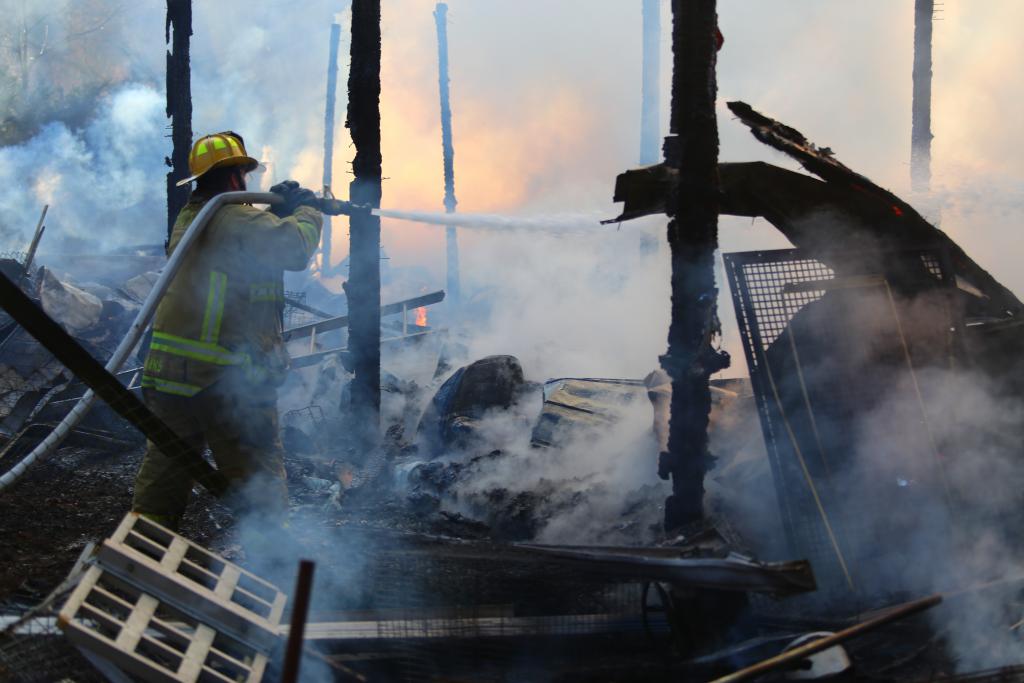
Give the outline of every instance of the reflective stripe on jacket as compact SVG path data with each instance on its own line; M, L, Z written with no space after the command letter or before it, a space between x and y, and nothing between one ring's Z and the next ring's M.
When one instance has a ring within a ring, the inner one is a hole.
M244 365L253 383L282 382L288 361L281 334L284 299L283 270L302 271L319 244L323 217L317 210L302 206L290 217L281 219L268 212L245 205L226 205L219 210L193 247L157 309L153 327L153 336L143 373L142 386L178 396L191 396L220 379L226 366ZM178 215L168 246L169 256L204 203L191 200Z

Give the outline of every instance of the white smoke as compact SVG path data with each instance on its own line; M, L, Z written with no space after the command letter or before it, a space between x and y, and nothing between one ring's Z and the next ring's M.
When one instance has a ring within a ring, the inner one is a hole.
M885 513L864 516L869 527L857 536L874 539L875 548L853 548L854 552L878 558L876 570L891 577L890 587L900 586L918 594L969 591L951 599L931 619L936 630L944 634L961 672L1020 663L1024 648L1021 632L1010 627L1024 616L1014 605L1024 574L1024 550L1018 541L1021 505L1024 501L1024 467L1020 467L1024 440L1024 400L1004 393L997 380L974 371L928 369L917 373L926 404L917 401L908 375L895 382L886 398L859 420L855 467L839 485L839 490L863 490L866 484L888 501ZM918 416L893 430L893 416ZM899 501L907 496L925 501L909 509ZM922 438L929 434L937 448L922 448ZM1005 585L980 591L984 585L1010 579ZM885 590L885 586L861 586L862 591Z
M538 380L565 376L630 378L639 379L658 366L658 355L664 351L668 323L669 253L660 236L660 221L654 218L648 223L631 223L618 230L613 227L587 235L566 237L518 233L490 233L476 242L462 272L468 297L476 291L489 302L489 317L469 322L470 358L502 353L518 356L529 376Z
M24 249L29 240L42 205L49 204L46 236L40 252L73 252L80 246L101 251L122 246L161 242L167 229L161 211L165 201L163 155L169 151L163 134L165 123L162 95L147 86L129 85L117 89L99 108L96 117L84 130L74 131L58 121L47 125L39 135L22 145L0 148L0 222L6 229L7 249Z
M492 410L475 425L473 443L463 452L454 449L444 456L465 463L457 483L444 492L441 504L451 511L494 522L494 533L500 536L509 523L507 517L523 516L516 533L535 528L530 539L544 543L630 545L653 542L659 535L663 512L661 506L671 487L655 475L658 447L652 428L652 407L642 386L623 402L611 397L605 407L613 420L597 419L558 430L558 444L547 447L534 447L530 441L541 405L527 402L509 410ZM515 503L516 495L529 496L521 507ZM484 455L491 448L501 452Z

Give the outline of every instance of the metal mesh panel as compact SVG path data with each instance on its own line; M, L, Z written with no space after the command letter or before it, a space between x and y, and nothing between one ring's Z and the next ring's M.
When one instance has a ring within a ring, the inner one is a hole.
M764 349L775 341L789 323L795 313L811 302L820 299L825 290L783 291L784 284L826 281L834 278L834 271L818 261L810 259L796 259L787 261L745 262L734 275L739 283L742 279L749 305L756 317L759 344ZM730 261L735 255L729 254Z
M830 267L795 250L728 254L724 256L732 296L791 554L811 560L819 579L825 587L845 587L854 575L869 568L854 565L873 563L870 553L889 545L875 540L881 525L877 501L882 488L851 489L851 481L861 485L861 479L835 477L856 470L859 421L883 395L900 391L901 382L916 371L900 320L899 306L885 278L877 273L843 273L841 279ZM922 401L906 398L907 419L889 426L895 433L872 434L881 444L888 440L920 455L919 462L931 462L933 447L927 438ZM919 258L939 289L948 285L950 278L941 255L923 251L902 256L912 261ZM949 330L948 311L943 311L919 337L927 341L942 334L927 336L929 330ZM922 502L907 494L891 504L896 506ZM874 357L865 361L866 347Z
M68 582L57 589L39 605L14 620L9 620L0 632L0 680L37 683L50 683L64 680L88 683L104 681L66 638L57 626L57 615L60 605L74 587L74 582Z
M594 650L594 643L604 643L602 654L609 668L658 653L660 647L646 635L642 613L642 584L614 580L537 561L524 561L496 547L490 556L460 554L457 549L437 550L410 547L368 551L366 564L373 567L367 592L367 612L349 614L336 627L348 636L320 646L332 657L364 671L373 680L384 671L383 659L388 657L387 680L420 681L453 680L495 681L552 680L555 672L597 666L595 656L580 657L580 648ZM651 618L649 626L663 637L668 628L662 614Z

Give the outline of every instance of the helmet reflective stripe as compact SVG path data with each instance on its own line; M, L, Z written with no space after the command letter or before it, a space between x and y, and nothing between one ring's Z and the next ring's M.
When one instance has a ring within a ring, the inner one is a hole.
M232 151L236 154L244 154L235 138L231 136L225 136L230 146Z
M205 140L202 140L198 145L194 156L200 156L205 154L209 151Z
M223 137L217 136L212 139L214 148L215 150L228 148L228 146Z

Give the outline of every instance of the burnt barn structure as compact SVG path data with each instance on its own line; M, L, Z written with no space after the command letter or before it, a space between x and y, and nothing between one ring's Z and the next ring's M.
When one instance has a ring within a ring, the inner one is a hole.
M118 373L130 350L106 348L145 318L150 289L128 303L128 283L85 290L24 266L0 274L3 381L0 459L37 443L89 387L111 407L102 422L72 428L74 444L108 451L102 458L78 451L71 465L45 462L29 496L0 499L7 518L34 517L55 537L63 524L42 512L57 507L71 520L114 532L86 550L54 591L1 574L4 597L18 608L0 621L0 680L299 680L299 666L313 680L734 681L766 677L929 678L953 668L924 613L947 598L920 594L920 575L956 557L972 528L1012 529L1020 521L1006 499L976 500L965 485L985 470L1013 482L1020 433L977 418L977 399L1024 398L1018 367L1023 304L911 205L847 167L794 129L735 101L729 108L757 139L799 161L812 176L761 163L722 163L718 158L716 59L722 44L713 0L672 1L672 104L662 162L619 175L614 197L625 204L620 219L665 213L672 268L671 325L661 367L645 379L561 378L532 383L514 355L456 359L457 339L429 357L428 378L421 385L383 370L381 359L396 349L417 351L447 333L408 316L447 300L465 324L455 227L448 227L448 289L385 303L381 295L380 217L366 210L353 217L346 313L289 291L284 314L306 316L282 333L294 352L291 370L318 368L316 401L283 415L293 520L287 529L222 504L228 486L198 447L181 439L138 400L137 367ZM576 510L580 526L605 491L542 477L534 490L482 485L473 475L502 468L543 468L582 432L604 439L639 405L655 449L621 454L670 482L671 491L641 486L600 544L541 543L538 532L556 511ZM381 0L353 0L347 121L355 147L353 202L381 207ZM182 535L122 509L133 463L124 455L138 443L118 436L138 431L176 457L203 488ZM727 280L750 379L712 380L731 361L718 345L721 334L715 271L719 215L764 217L792 242L792 249L724 254ZM169 58L168 112L174 116L175 178L192 117L188 73L191 4L168 0L175 52ZM454 152L448 84L447 4L437 3L445 219L455 221ZM645 58L642 159L655 153L658 2L644 0ZM739 519L737 498L770 492L781 523L781 540ZM489 430L496 413L528 435L527 455L507 449ZM339 24L331 24L326 154L331 154ZM323 558L315 572L306 560L295 583L294 560L319 551ZM725 435L751 458L714 452ZM72 559L46 556L46 571L64 573ZM69 503L63 490L80 481L86 503ZM1 539L11 557L24 557L13 532ZM237 544L216 533L244 519ZM87 309L95 313L77 331L68 323ZM320 264L331 272L329 237ZM276 198L257 195L234 199L268 203ZM1007 670L1003 680L1023 680L1020 670Z

